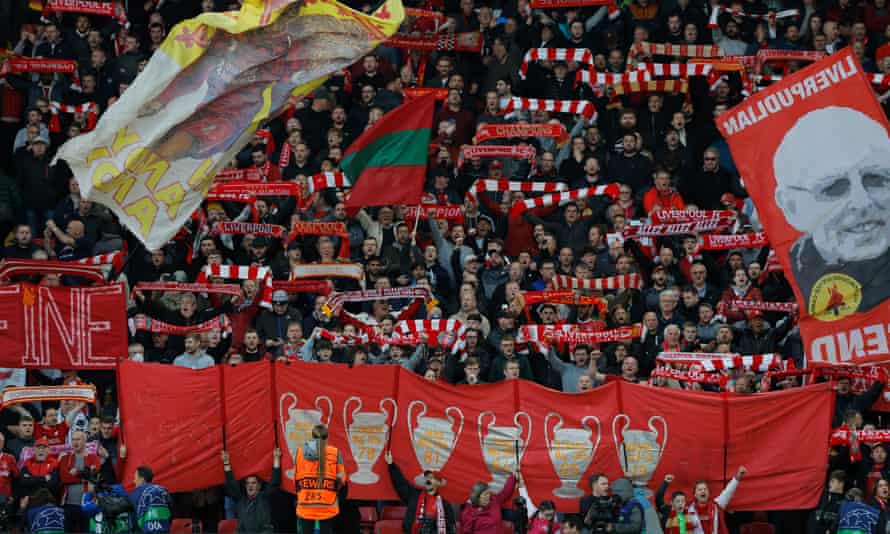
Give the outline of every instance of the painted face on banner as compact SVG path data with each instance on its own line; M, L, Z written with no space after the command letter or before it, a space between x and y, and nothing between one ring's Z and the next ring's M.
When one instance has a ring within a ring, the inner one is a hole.
M860 111L842 107L828 107L805 114L785 135L774 157L774 167L777 184L776 200L791 225L812 239L812 243L826 263L833 264L870 260L879 257L890 248L890 143L883 126Z

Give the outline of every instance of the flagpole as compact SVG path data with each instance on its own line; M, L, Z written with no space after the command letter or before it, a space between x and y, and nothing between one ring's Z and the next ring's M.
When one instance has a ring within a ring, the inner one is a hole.
M418 204L418 211L417 216L415 220L414 227L412 231L412 246L416 246L416 235L418 230L419 222L421 218L421 214L422 204Z

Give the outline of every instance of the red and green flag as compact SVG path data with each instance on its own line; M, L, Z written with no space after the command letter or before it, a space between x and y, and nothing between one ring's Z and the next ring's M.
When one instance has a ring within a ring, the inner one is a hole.
M385 115L350 145L341 162L340 168L350 179L354 185L346 202L347 207L377 206L420 203L426 176L431 129L435 100L434 94L409 100Z

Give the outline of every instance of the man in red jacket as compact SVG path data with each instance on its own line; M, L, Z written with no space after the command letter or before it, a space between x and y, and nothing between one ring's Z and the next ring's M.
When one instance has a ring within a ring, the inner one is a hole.
M19 496L31 495L40 488L47 488L55 495L59 483L58 472L58 461L50 455L48 441L45 437L35 441L34 455L26 460L22 466L17 491Z
M81 510L83 493L86 489L86 482L83 478L83 474L98 472L101 466L101 459L95 454L87 453L86 448L86 434L81 431L75 431L71 437L72 450L61 455L59 459L59 466L60 480L64 490L62 501L65 511L66 532L82 532L86 531Z
M12 497L12 481L19 476L19 471L15 457L8 453L4 452L0 452L0 494L8 499ZM0 433L0 451L2 451L5 444L5 437Z

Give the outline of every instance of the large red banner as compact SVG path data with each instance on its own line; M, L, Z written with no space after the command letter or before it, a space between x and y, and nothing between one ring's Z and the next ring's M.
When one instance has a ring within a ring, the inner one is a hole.
M126 292L123 284L88 287L55 287L14 284L0 287L0 367L52 368L61 369L112 369L127 353Z
M581 394L559 393L522 380L475 386L457 386L429 382L396 366L363 366L352 369L334 364L260 362L231 368L218 367L201 371L125 361L120 366L122 420L128 445L127 480L137 465L152 465L157 482L174 491L185 491L222 483L221 451L226 445L237 477L256 472L268 477L275 443L282 447L285 487L293 489L293 457L315 423L329 424L330 442L343 452L351 497L362 499L396 499L383 458L387 446L407 479L413 480L427 468L442 471L447 481L443 495L452 502L464 502L474 481L488 481L498 488L518 464L535 502L553 499L560 511L575 511L593 473L604 472L610 477L627 476L639 487L655 490L666 474L675 474L674 488L690 490L696 480L708 480L715 492L744 464L750 472L736 494L733 509L760 510L809 508L818 502L826 468L833 395L828 384L753 396L696 393L613 382ZM786 469L789 457L795 457L795 470ZM793 492L773 489L795 487Z
M861 67L849 48L809 66L745 100L715 120L728 141L737 166L799 303L801 331L810 363L870 363L890 361L888 330L890 308L884 304L890 294L890 144L887 121Z

